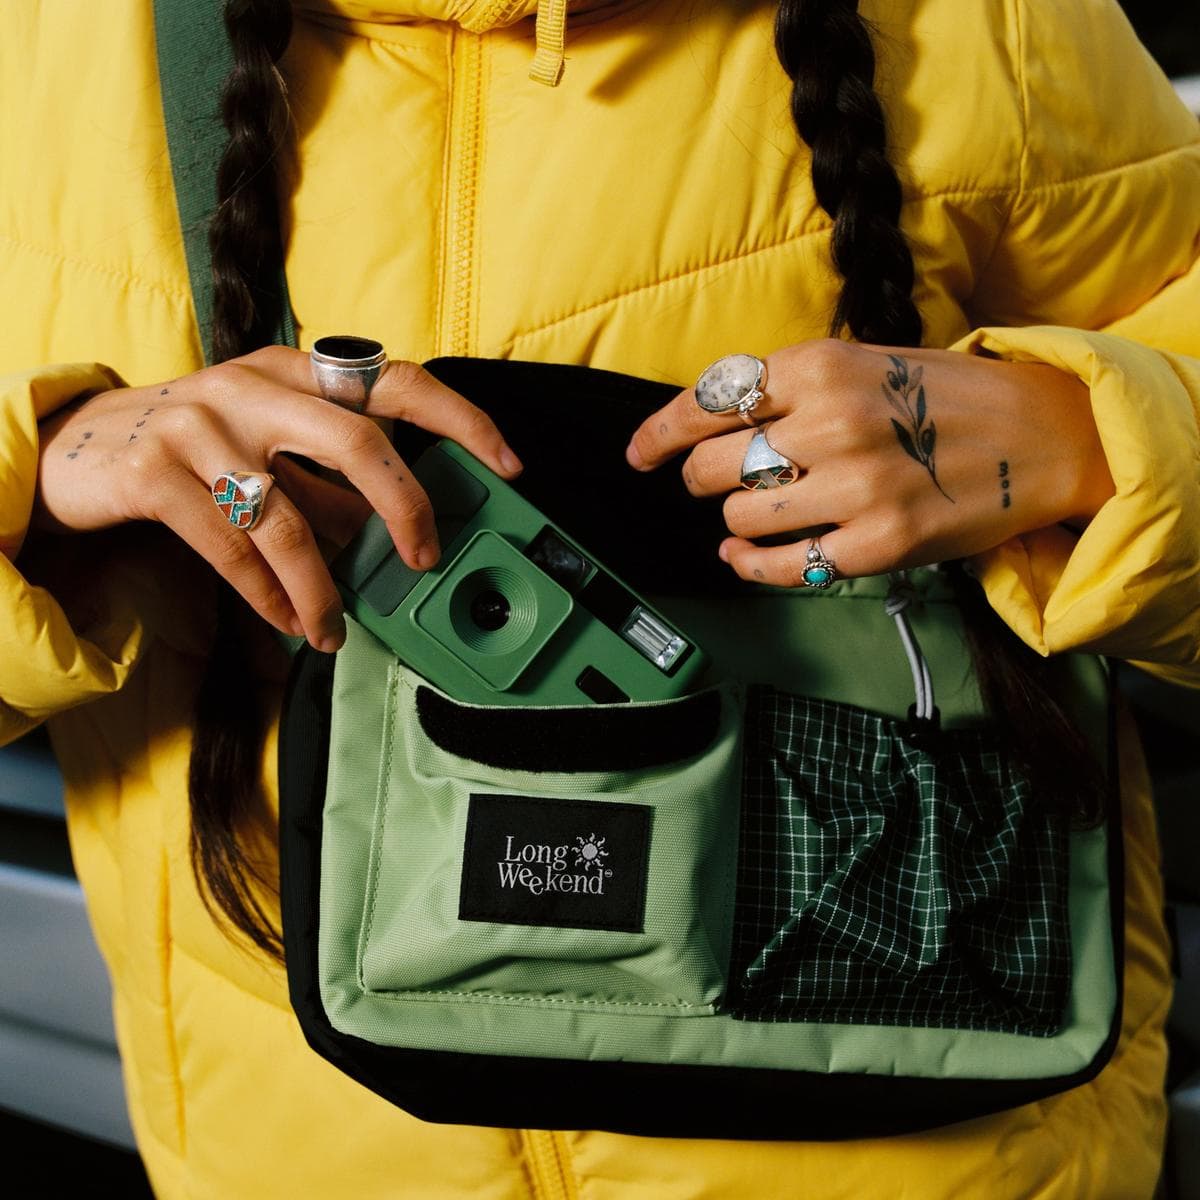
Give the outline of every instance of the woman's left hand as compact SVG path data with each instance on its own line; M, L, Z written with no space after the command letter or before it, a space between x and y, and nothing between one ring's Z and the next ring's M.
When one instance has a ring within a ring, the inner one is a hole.
M974 555L1023 532L1065 522L1086 524L1114 490L1092 415L1087 388L1074 376L1047 365L1013 363L948 351L870 346L823 339L784 349L767 357L764 396L752 415L773 449L797 464L801 476L792 484L752 492L740 484L742 462L754 432L733 413L712 414L700 408L689 388L645 421L634 434L627 455L632 466L649 471L691 446L682 470L685 486L696 497L725 495L724 516L732 537L722 541L718 554L743 578L780 586L800 586L811 535L820 534L822 550L842 577L868 575ZM759 546L752 540L791 534L798 538L783 545Z

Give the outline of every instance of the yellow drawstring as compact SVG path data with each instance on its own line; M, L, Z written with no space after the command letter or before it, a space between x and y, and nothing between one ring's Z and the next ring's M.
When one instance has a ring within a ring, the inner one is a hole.
M536 18L536 52L529 76L532 80L552 87L558 85L564 66L565 33L567 10L567 0L539 0Z

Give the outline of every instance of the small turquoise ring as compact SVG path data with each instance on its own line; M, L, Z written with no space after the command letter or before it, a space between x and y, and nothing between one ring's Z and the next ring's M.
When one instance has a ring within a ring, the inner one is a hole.
M835 582L838 573L834 561L826 557L821 549L819 539L814 537L811 541L806 554L806 564L802 574L803 581L809 588L825 589Z

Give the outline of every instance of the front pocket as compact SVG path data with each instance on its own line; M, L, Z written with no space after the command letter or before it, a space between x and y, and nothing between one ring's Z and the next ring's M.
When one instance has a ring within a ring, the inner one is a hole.
M664 703L555 708L491 707L458 704L394 661L389 670L379 774L356 959L360 989L371 994L697 1015L712 1012L724 993L731 936L741 768L741 716L738 692L726 687Z
M737 907L729 1005L733 1015L749 1020L923 1026L1052 1036L1061 1026L1072 979L1068 905L1069 831L1066 818L1035 802L1028 781L1012 768L1000 739L987 730L942 732L929 747L912 744L898 722L865 710L761 688L750 694Z

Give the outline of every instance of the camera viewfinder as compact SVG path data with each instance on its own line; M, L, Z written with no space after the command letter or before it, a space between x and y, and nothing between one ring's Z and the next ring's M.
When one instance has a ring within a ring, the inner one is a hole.
M527 557L571 595L576 595L586 582L593 565L547 525L538 534L529 544L525 551Z

